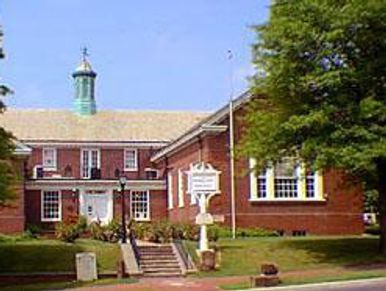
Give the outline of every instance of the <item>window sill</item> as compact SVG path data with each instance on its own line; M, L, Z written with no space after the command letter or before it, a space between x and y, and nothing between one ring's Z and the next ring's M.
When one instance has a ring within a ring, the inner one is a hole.
M143 222L149 222L152 220L150 218L146 219L144 219L134 218L134 221Z
M124 172L137 172L138 170L138 168L134 168L130 169L124 169Z
M62 220L60 218L56 219L43 219L42 217L41 222L59 222Z
M326 199L288 199L284 198L278 199L268 199L264 198L266 199L249 199L249 202L253 202L254 203L258 202L275 203L279 203L283 202L286 203L290 202L295 203L323 203L327 201Z
M48 172L57 172L57 168L55 167L56 168L50 167L43 167L43 171Z

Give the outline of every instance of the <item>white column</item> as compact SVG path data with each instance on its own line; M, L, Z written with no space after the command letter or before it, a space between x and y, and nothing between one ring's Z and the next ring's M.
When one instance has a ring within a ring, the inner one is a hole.
M254 158L250 158L249 163L251 172L250 173L250 200L256 200L258 199L257 194L257 178L256 173L254 168L256 164L256 160Z
M274 195L275 191L275 184L274 186L275 181L274 168L273 166L269 166L266 170L266 179L267 195L266 199L269 200L273 200L275 199Z
M207 232L207 227L205 224L201 224L203 225L200 225L200 233L199 250L201 251L205 251L209 249L208 245ZM199 195L199 202L200 210L200 214L205 214L207 213L206 209L207 203L205 194L202 193L197 195Z
M304 163L300 163L296 168L297 183L298 191L298 199L303 200L307 199L306 198L306 169Z

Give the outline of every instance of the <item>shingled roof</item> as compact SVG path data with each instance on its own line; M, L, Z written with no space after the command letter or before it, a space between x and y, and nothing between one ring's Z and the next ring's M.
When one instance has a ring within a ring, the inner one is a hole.
M77 141L86 142L88 141L99 142L107 141L112 142L133 141L144 142L167 142L172 141L194 125L209 115L208 113L200 112L162 111L99 111L95 115L87 116L79 116L70 111L64 110L38 109L8 109L4 114L0 114L0 125L13 133L19 141Z

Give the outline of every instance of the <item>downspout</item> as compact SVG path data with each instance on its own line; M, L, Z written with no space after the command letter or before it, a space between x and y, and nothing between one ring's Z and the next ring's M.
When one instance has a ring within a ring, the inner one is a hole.
M234 127L233 106L233 102L232 97L229 103L229 132L230 148L229 146L230 152L230 164L231 192L231 216L232 234L232 238L235 239L236 237L236 211L235 190L235 179L234 175L235 171L234 150Z
M236 211L235 190L235 179L234 175L235 171L234 152L234 122L233 109L234 111L233 104L233 90L234 92L233 83L233 52L230 50L228 50L229 72L230 91L229 98L229 141L230 145L229 147L230 165L231 193L231 218L232 234L232 238L235 239L236 237Z

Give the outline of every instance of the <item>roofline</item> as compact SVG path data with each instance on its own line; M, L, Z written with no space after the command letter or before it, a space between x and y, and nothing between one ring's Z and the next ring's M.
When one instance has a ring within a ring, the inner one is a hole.
M27 156L31 154L32 150L30 147L18 141L15 144L15 148L13 154L17 156Z
M73 141L51 140L22 140L23 143L29 146L42 146L63 147L67 147L80 146L78 147L86 146L88 147L93 146L116 147L157 147L159 148L168 145L171 141Z
M208 129L212 128L212 133L214 128L214 124L218 123L227 117L229 113L229 101L222 107L214 113L209 116L194 126L169 144L157 153L151 157L151 162L156 162L165 156L169 155L176 151L181 147L187 143L192 139L204 133L208 133ZM250 91L246 91L235 99L233 101L233 110L239 109L238 108L250 99L252 95ZM224 131L223 127L221 130Z

